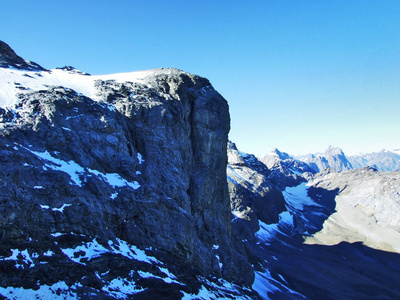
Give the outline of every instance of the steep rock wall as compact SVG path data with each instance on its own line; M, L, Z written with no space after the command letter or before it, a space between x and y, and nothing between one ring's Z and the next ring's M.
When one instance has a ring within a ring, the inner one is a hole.
M83 242L94 241L103 247L122 241L163 257L176 265L189 266L193 274L222 277L239 283L250 284L254 277L249 263L232 242L230 203L226 181L227 143L230 122L227 102L210 84L206 79L174 69L152 70L143 82L108 80L95 80L97 101L64 86L50 86L45 90L21 92L17 106L0 110L0 157L1 173L0 214L1 254L5 263L11 249L31 249L27 252L38 253L33 261L39 263L46 251L55 252L54 262L78 278L82 272L72 272L75 258L68 259L62 247L73 248ZM19 285L26 274L17 272L14 276L3 276L0 286ZM52 284L52 278L44 279L32 268L33 278ZM32 280L29 286L33 289L36 283Z

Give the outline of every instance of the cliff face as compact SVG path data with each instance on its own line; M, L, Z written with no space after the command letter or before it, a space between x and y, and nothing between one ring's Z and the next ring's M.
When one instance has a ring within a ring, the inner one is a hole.
M259 230L259 220L268 224L279 222L279 214L286 210L283 195L276 185L269 179L271 172L266 166L253 155L245 153L239 151L234 143L228 142L228 165L227 169L228 181L228 188L231 200L232 212L235 216L233 224L236 233L240 235L242 239L254 240L254 233Z
M160 278L164 285L167 272L159 272L169 266L181 274L221 277L238 283L251 284L254 276L247 261L236 249L232 241L230 203L226 181L227 139L230 123L227 101L210 85L209 80L174 69L161 69L123 75L114 79L110 76L91 76L65 69L39 72L2 68L2 77L6 76L14 93L0 111L0 230L1 240L0 259L0 287L22 287L33 290L43 284L50 286L63 282L83 295L90 293L106 296L113 296L106 290L117 277L134 283L135 293L141 290L152 291L146 278ZM164 261L166 265L154 263L143 267L143 260L135 258L141 252L151 263L154 256ZM195 293L200 285L189 288L178 275L177 285L188 293ZM147 277L137 270L146 270Z

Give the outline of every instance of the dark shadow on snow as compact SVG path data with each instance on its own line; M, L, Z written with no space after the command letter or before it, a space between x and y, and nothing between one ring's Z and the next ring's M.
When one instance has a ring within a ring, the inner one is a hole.
M340 193L338 189L332 190L310 187L307 194L320 206L309 206L304 212L295 212L294 222L295 228L291 233L286 227L271 240L266 243L248 244L248 249L256 259L254 260L255 270L262 271L268 269L274 280L289 289L283 289L268 294L269 299L321 299L400 299L400 254L373 249L366 246L360 242L354 243L343 242L333 246L304 244L304 235L311 235L321 230L326 219L335 212L335 197ZM291 290L300 293L303 297L290 291Z

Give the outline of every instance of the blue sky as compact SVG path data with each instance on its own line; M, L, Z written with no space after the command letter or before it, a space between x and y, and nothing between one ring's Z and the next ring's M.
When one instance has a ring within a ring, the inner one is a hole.
M214 87L229 101L231 116L231 138L242 151L262 156L275 147L292 155L323 151L330 145L341 147L345 151L376 152L384 148L391 150L400 148L400 1L340 1L284 0L268 1L127 1L64 1L0 0L3 15L0 19L0 39L9 44L18 54L47 68L70 65L92 74L103 74L132 71L163 67L174 67L209 78Z

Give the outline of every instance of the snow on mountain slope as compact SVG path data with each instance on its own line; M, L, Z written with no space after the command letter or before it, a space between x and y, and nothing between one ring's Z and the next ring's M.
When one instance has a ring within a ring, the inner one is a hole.
M57 69L41 71L36 71L22 70L11 68L0 68L0 99L0 107L12 107L20 101L19 94L34 91L45 90L53 86L60 86L74 90L78 93L97 101L104 99L100 91L96 86L96 82L107 81L112 80L120 83L129 82L151 85L148 79L149 77L161 74L170 74L177 71L174 69L161 69L105 75L93 76L61 69Z
M398 274L400 267L398 219L400 203L399 195L400 189L399 183L400 173L377 172L371 169L353 170L335 174L331 169L321 174L316 174L314 180L292 187L287 187L283 192L287 210L279 215L279 222L272 224L259 223L260 230L256 232L257 245L249 248L263 263L256 270L256 279L253 287L265 299L398 299L400 294Z
M48 71L17 56L7 44L0 42L0 205L0 295L9 298L56 298L105 299L139 297L143 299L209 299L218 297L244 299L257 298L257 294L250 289L255 274L241 244L231 236L231 209L226 180L227 145L230 121L227 101L215 90L207 79L175 69L163 69L99 76L91 76L69 67Z

